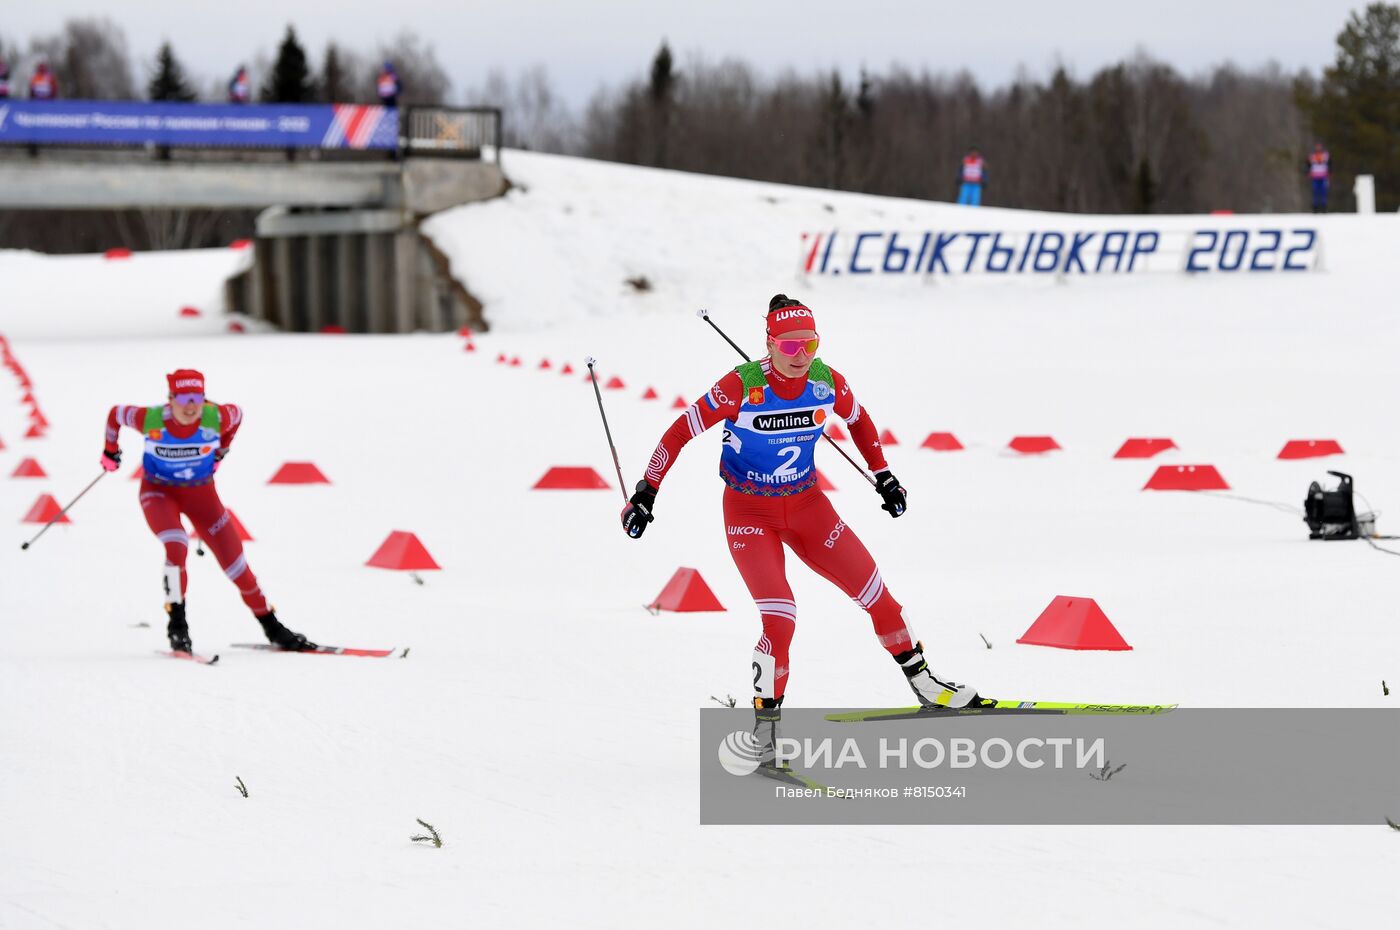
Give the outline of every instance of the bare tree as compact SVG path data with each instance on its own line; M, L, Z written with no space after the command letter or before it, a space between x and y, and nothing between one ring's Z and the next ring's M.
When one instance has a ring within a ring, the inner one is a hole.
M74 99L137 99L137 94L124 33L118 25L106 18L69 19L57 35L33 38L30 43L30 65L45 59L56 76L62 96Z
M1292 98L1291 79L1274 63L1248 74L1228 65L1217 69L1209 81L1196 88L1197 109L1209 146L1208 169L1201 173L1199 190L1202 202L1218 209L1296 212L1305 208L1300 168L1308 142L1303 118Z
M329 103L366 103L375 101L375 97L362 79L362 75L370 71L368 60L362 55L331 40L326 48L317 82L318 96L321 101Z
M1275 67L1244 73L1226 66L1192 80L1140 51L1080 81L1062 64L1043 82L1022 70L1009 85L986 92L967 72L944 75L895 67L882 75L862 71L853 83L831 73L760 78L744 63L728 60L713 64L691 54L674 85L666 163L678 169L901 196L951 199L961 158L971 145L979 146L990 166L985 203L1049 210L1096 212L1194 212L1220 208L1248 211L1297 209L1301 195L1295 172L1304 122L1291 98L1294 80ZM589 105L579 138L585 154L641 164L656 163L654 110L649 82L642 75L618 89L598 92Z
M467 105L499 107L504 111L504 145L532 150L571 154L579 152L583 146L579 124L555 89L545 65L537 64L520 73L513 81L500 69L492 69L481 86L468 89L466 96Z
M370 94L375 95L374 82L381 62L392 62L401 82L402 89L399 98L399 106L420 105L439 105L447 102L451 87L447 73L438 60L433 46L411 31L405 30L397 35L392 41L378 46L379 61L364 72Z

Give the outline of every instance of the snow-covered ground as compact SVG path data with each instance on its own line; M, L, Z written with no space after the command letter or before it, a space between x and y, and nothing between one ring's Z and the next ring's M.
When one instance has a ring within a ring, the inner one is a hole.
M1321 217L1326 270L1309 274L942 282L798 277L798 234L812 228L919 228L965 221L956 208L506 153L515 192L428 224L495 327L467 354L457 336L360 337L224 332L224 318L178 319L183 304L212 310L238 253L55 258L0 253L0 322L52 425L47 438L27 441L17 385L0 372L0 516L13 527L0 566L0 928L551 926L1337 926L1383 925L1399 852L1378 811L1376 828L699 827L696 709L730 693L744 701L757 619L725 549L715 435L694 442L665 481L653 526L639 543L618 530L619 492L531 492L550 465L589 465L614 480L591 388L557 368L591 355L628 385L605 396L627 479L634 482L680 396L693 400L737 359L693 312L702 305L750 351L761 347L761 313L776 290L804 297L817 312L825 358L848 376L868 412L902 442L887 454L911 496L907 518L889 521L856 473L828 450L818 454L838 509L867 544L939 666L995 695L1210 706L1388 706L1379 681L1400 681L1399 562L1362 544L1309 544L1302 521L1270 507L1212 496L1139 490L1158 463L1216 464L1238 495L1296 505L1328 467L1351 471L1388 532L1400 530L1400 443L1388 402L1395 395L1394 218ZM190 620L196 648L224 655L214 669L161 660L160 546L148 535L129 479L140 445L126 434L127 468L104 481L29 552L17 545L37 528L17 523L41 491L65 500L95 476L107 407L160 400L166 370L202 368L215 398L241 403L248 418L220 475L220 492L254 536L247 556L286 623L326 643L412 648L408 658L373 660L247 653L227 648L260 632L210 558L191 559ZM792 561L800 617L788 701L801 706L906 704L909 694L858 608ZM1013 644L1056 593L1095 597L1135 649L1127 653L1075 653ZM641 609L679 565L698 567L729 612L653 617ZM415 531L444 568L423 584L362 565L391 529ZM1274 459L1288 438L1338 438L1346 456L1293 463ZM1127 436L1171 436L1181 449L1147 462L1110 458ZM331 486L267 486L284 460L315 460ZM1041 458L1004 452L1013 434L1053 434L1065 450ZM956 432L966 451L934 454L917 446L931 430ZM420 816L443 834L441 850L409 843ZM45 481L7 477L30 454L51 474ZM1039 221L985 210L983 224ZM638 295L623 280L639 274L655 287Z

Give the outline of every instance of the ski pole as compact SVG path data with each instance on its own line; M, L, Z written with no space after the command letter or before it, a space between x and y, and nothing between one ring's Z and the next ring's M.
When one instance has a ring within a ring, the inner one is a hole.
M49 528L62 519L69 510L97 483L109 472L104 470L97 475L75 498L56 515L30 540L22 543L21 549L26 550L43 535Z
M619 459L606 417L594 367L596 363L596 359L590 356L585 359L588 368L608 442L614 462L620 488L624 501L629 500L621 472Z
M698 312L698 316L704 320L732 347L744 358L746 362L751 361L750 356L746 353L711 320L707 310L702 308Z
M854 468L874 487L879 488L874 478L833 440L830 436L823 432L823 438ZM747 361L751 361L750 357L714 323L706 309L700 309L696 314L706 322Z

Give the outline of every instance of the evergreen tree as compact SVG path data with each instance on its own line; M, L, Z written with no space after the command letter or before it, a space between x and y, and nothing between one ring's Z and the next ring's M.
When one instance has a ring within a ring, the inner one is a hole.
M826 156L826 186L832 189L841 189L844 183L847 130L851 116L851 101L838 71L833 70L822 101L822 115L824 142L823 148Z
M1337 167L1333 180L1334 205L1339 198L1344 204L1351 202L1351 183L1357 173L1375 175L1378 211L1395 211L1400 204L1400 5L1373 2L1363 13L1353 13L1337 39L1336 62L1326 69L1316 90L1300 82L1297 101L1310 117L1315 137L1329 148ZM1303 158L1299 156L1299 179L1303 178Z
M855 105L862 120L869 121L874 114L875 102L873 80L863 65L859 74L858 90Z
M1141 214L1153 214L1157 199L1157 186L1152 173L1152 169L1148 160L1145 156L1140 159L1134 181L1133 212Z
M327 45L320 83L320 96L325 103L350 102L355 98L350 88L350 82L338 46L333 42Z
M673 66L673 58L668 45L664 40L652 63L649 90L652 112L653 139L654 145L653 164L659 167L668 167L668 149L676 76Z
M190 88L186 79L183 67L175 56L171 44L167 41L162 44L157 53L153 74L148 85L148 96L153 101L193 102L197 96Z
M313 84L305 52L296 37L294 29L290 24L279 48L277 58L261 90L263 102L286 103L298 103L311 102L315 96Z

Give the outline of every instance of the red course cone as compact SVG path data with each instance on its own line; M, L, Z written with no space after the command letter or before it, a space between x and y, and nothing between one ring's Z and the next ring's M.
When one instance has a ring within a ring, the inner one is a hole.
M1078 650L1100 650L1123 651L1132 649L1092 598L1056 596L1017 643Z
M469 339L474 335L470 327L465 325L460 327L457 333L460 337L464 337Z
M191 306L183 306L179 311L179 316L185 318L196 318L202 316L201 312L198 308Z
M670 409L686 409L689 405L682 396L678 395L673 402Z
M825 430L826 434L836 441L848 441L848 436L842 429L839 423L834 419L829 420Z
M552 366L548 359L542 359L538 366L538 370L550 370Z
M242 250L251 247L253 243L251 239L238 239L233 241L229 245L229 249Z
M957 451L965 448L953 433L943 432L935 432L929 434L920 447L937 451Z
M609 485L604 480L592 467L584 466L580 467L556 466L549 469L544 476L533 485L533 489L562 490L585 490L608 489Z
M242 322L236 321L232 321L228 323L227 330L229 333L236 334L240 334L246 332L246 327Z
M1009 444L1009 448L1021 454L1040 454L1061 449L1059 445L1051 436L1016 436Z
M1338 454L1343 454L1343 449L1336 440L1290 440L1285 445L1276 458L1284 460L1312 458Z
M347 330L344 326L337 324L326 324L321 327L319 332L323 334L347 334Z
M897 439L890 430L886 429L881 431L879 436L879 440L882 446L894 446L899 444Z
M725 610L696 569L683 567L678 569L657 597L648 607L653 613L663 610L677 612L719 611Z
M5 443L4 443L2 438L0 438L0 451L2 451L6 448Z
M30 439L38 439L44 437L44 428L37 423L33 423L25 433L23 438Z
M11 475L12 478L43 478L48 477L47 474L36 460L32 458L25 458L18 465Z
M129 480L137 480L144 477L144 470L143 466L139 465L138 466L131 475Z
M392 570L409 571L442 570L414 533L396 530L391 532L384 542L365 564L369 567L374 567Z
M123 247L107 249L104 253L104 258L109 259L125 259L132 257L132 250Z
M509 362L510 367L520 367L522 363L519 356L516 356L511 359L510 364Z
M837 491L836 486L830 482L824 474L818 470L817 473L817 485L820 490L825 491Z
M272 484L329 484L330 482L314 463L304 462L288 462L283 464L267 483Z
M615 375L608 380L604 386L607 389L613 390L625 388L625 384L621 378Z
M1117 459L1139 459L1150 458L1166 450L1178 448L1171 438L1130 438L1123 443L1113 457Z
M659 395L654 388L649 386L642 396L642 400L654 400L659 398Z
M566 375L571 375L574 373L574 369L572 367L570 363L565 363L561 370L561 374Z
M227 510L229 518L229 523L222 531L232 530L240 541L245 542L252 542L254 539L232 510ZM197 528L192 528L191 535L197 538L203 538Z
M1180 491L1211 490L1229 490L1229 486L1215 467L1211 465L1189 465L1165 466L1159 467L1143 488L1145 490Z
M477 351L476 347L474 343L471 339L468 339L464 346L464 351L469 353Z
M504 353L498 353L496 360L496 364L502 364L507 363L508 359Z
M45 524L51 521L60 513L62 509L58 502L49 494L44 494L39 497L21 522ZM65 515L57 520L58 523L71 523L70 519Z

